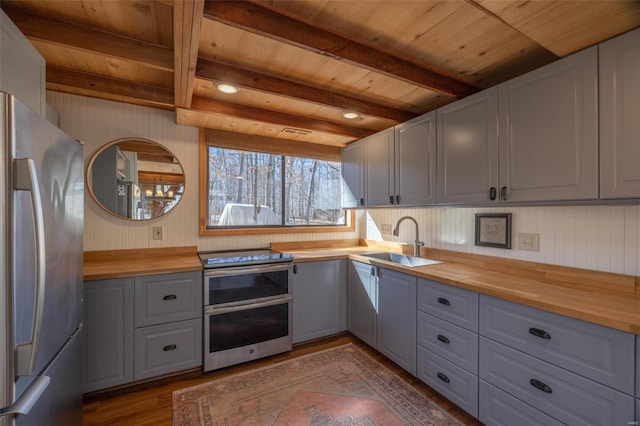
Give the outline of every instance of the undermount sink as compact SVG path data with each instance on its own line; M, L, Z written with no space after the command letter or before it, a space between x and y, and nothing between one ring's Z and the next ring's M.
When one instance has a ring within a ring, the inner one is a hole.
M403 266L412 267L426 266L443 263L442 262L430 259L423 258L406 255L395 253L374 253L370 254L363 254L363 256L374 258L399 264Z

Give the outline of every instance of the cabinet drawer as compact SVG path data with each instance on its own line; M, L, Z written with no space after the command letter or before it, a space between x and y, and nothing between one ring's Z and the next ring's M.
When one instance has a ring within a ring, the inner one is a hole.
M528 405L480 379L479 384L479 420L487 426L560 426L564 424Z
M477 332L478 328L478 293L420 278L418 281L418 309L422 311L472 331Z
M421 347L418 347L417 377L473 416L477 418L478 410L478 380L476 376L448 361L436 354Z
M425 313L419 311L418 318L417 340L418 344L467 370L472 373L477 375L478 355L478 338L477 334L447 322Z
M636 397L640 398L640 335L636 335L636 378L635 393ZM640 419L640 409L637 413L637 415Z
M202 365L202 324L200 319L195 319L173 323L135 329L135 370L134 379L138 380L178 371Z
M482 295L480 299L480 334L539 358L629 394L633 394L634 343L632 334L521 305Z
M135 327L140 327L196 318L200 318L202 314L202 272L185 272L187 273L167 274L135 277Z
M540 360L480 336L480 355L479 372L481 378L519 399L537 408L563 423L575 425L624 425L632 419L634 410L632 397Z

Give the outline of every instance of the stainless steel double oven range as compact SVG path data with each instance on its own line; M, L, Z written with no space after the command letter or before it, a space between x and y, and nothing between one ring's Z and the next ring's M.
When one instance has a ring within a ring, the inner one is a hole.
M285 253L275 253L268 249L254 249L250 250L217 252L199 252L204 268L204 327L203 356L204 372L291 350L292 346L291 321L292 312L290 288L290 279L293 257Z

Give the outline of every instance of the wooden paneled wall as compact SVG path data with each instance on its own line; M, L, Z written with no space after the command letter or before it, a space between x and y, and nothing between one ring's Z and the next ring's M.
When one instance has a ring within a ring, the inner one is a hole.
M182 200L167 216L148 221L129 221L107 213L98 206L87 191L85 195L85 226L84 251L185 246L197 246L199 250L215 250L260 247L268 247L271 242L296 241L327 239L331 240L359 238L358 227L355 232L300 234L261 235L199 238L198 231L197 177L198 173L198 128L175 124L175 114L169 111L48 91L47 100L60 114L60 127L70 135L84 143L85 167L92 155L104 144L115 139L127 137L139 137L153 140L165 146L177 156L185 171L185 193ZM164 226L164 240L152 240L152 226Z
M415 237L415 230L412 222L402 222L399 237L380 235L381 224L391 224L393 228L400 217L407 215L415 217L420 226L420 237L428 247L528 261L640 276L640 205L626 206L570 206L536 207L472 208L384 209L370 210L362 220L363 238L370 239L412 243ZM512 246L511 250L475 246L475 213L499 213L512 213ZM518 232L539 234L540 252L521 251L517 249L516 238Z

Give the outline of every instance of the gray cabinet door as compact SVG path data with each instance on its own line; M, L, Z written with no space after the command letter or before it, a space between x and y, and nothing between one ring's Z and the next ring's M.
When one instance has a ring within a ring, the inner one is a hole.
M377 349L404 369L415 376L416 372L416 329L417 325L416 308L416 287L417 277L387 269L380 269L378 279L378 306L377 343Z
M497 131L498 121L498 103L497 88L494 87L460 100L437 110L437 204L484 204L495 202L496 197L491 197L498 187L498 144Z
M364 206L364 201L365 168L364 164L365 154L365 149L363 140L352 143L342 148L342 166L343 188L343 208L352 208Z
M348 268L348 330L369 345L376 348L377 293L377 287L376 268L370 265L358 262L350 261Z
M500 193L505 192L500 201L515 202L598 199L598 80L597 47L592 47L499 85L499 157Z
M640 28L599 45L600 135L600 197L604 199L625 198L640 198Z
M640 399L640 335L636 335L636 375L635 396ZM640 418L640 411L637 413Z
M394 160L395 128L390 128L363 139L365 146L365 162L366 166L365 173L365 206L387 206L395 204Z
M428 205L436 203L436 111L423 115L396 126L395 171L395 187L396 205Z
M292 277L293 313L293 344L338 333L346 329L346 261L342 260L297 263L294 265Z
M134 332L133 322L134 310L134 293L133 278L123 278L118 279L84 282L84 327L85 331L84 348L83 373L84 379L83 392L89 392L133 381Z

